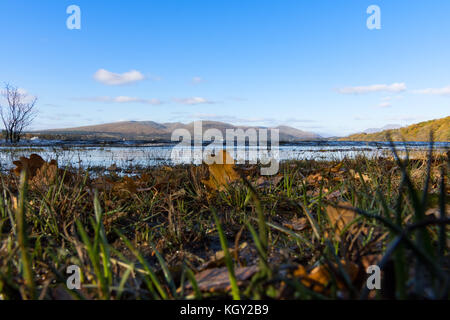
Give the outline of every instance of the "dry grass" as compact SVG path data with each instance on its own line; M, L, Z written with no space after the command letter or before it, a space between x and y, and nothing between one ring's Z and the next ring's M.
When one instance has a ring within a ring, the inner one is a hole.
M138 299L227 298L273 299L426 298L448 298L449 239L448 218L444 216L450 190L448 182L449 162L445 156L412 160L407 163L385 158L372 159L360 158L338 162L292 161L282 163L278 176L260 177L258 166L240 166L236 169L242 178L219 191L212 190L202 183L210 177L207 165L143 168L133 177L122 177L112 172L92 179L88 171L60 170L49 179L29 177L29 188L13 174L1 175L0 210L0 298L5 299L39 298L44 299ZM366 288L366 266L378 263L383 271L382 290L368 292ZM80 266L82 273L82 289L77 291L66 290L66 267L74 264ZM225 284L214 285L215 278L202 278L201 271L214 269L215 273L226 272Z

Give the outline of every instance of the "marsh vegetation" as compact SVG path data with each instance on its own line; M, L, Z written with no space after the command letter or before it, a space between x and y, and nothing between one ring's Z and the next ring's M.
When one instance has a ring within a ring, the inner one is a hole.
M81 167L58 167L57 161L45 161L36 154L15 162L15 169L1 174L0 215L0 298L5 299L211 299L219 298L250 299L448 299L449 295L449 179L449 161L447 153L431 151L423 156L410 159L396 155L371 157L359 156L334 160L289 160L282 162L279 173L274 176L261 176L257 165L200 165L146 166L136 167L132 175L125 175L115 168L95 174ZM381 290L367 290L367 267L376 264L382 269ZM68 290L66 269L71 265L80 266L83 287L79 290Z

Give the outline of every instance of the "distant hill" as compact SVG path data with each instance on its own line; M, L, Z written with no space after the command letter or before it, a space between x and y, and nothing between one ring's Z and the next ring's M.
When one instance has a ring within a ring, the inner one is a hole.
M388 133L394 141L401 141L403 137L407 141L428 141L430 131L433 132L434 141L450 142L450 117L427 121L396 129L392 129L374 133L360 133L351 135L347 137L341 138L338 140L345 141L386 141Z
M179 122L171 123L159 123L151 121L124 121L122 122L110 123L97 125L72 128L46 130L34 132L39 135L50 135L68 137L76 136L82 138L126 139L145 140L163 140L167 141L171 139L172 132L176 129L183 128L189 130L193 136L194 122L184 124ZM284 126L278 126L281 142L286 142L322 140L322 137L314 133L297 129L292 127ZM250 128L263 128L265 127L236 126L224 122L208 121L203 121L202 126L204 132L208 129L213 128L220 130L225 138L226 129L241 129L246 130Z
M362 133L370 134L380 132L387 130L397 129L402 127L401 125L397 124L389 124L379 128L370 128L363 131Z

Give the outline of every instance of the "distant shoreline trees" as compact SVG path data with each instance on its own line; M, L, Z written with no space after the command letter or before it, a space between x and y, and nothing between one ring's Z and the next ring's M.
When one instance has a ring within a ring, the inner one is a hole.
M4 105L0 102L0 116L4 126L5 142L16 143L20 141L24 129L30 126L37 114L35 107L37 101L37 97L31 97L20 89L9 84L6 83L1 93L5 101Z

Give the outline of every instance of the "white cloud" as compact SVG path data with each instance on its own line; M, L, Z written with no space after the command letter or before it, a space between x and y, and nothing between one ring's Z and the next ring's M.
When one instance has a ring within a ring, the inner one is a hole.
M385 101L386 102L395 100L399 100L403 99L403 96L401 95L394 95L390 96L386 96L382 98L381 97L381 101Z
M217 121L229 123L237 125L259 125L263 126L274 127L280 125L296 126L300 124L305 128L319 128L316 126L312 126L308 127L303 124L308 123L315 123L315 120L307 119L297 119L293 118L287 119L279 119L271 117L239 117L231 115L223 115L212 113L197 113L191 114L184 112L173 112L178 116L173 118L173 120L180 121L180 119L184 120L188 120L192 119L196 120L213 121Z
M394 83L389 85L387 84L378 84L366 86L360 86L341 88L337 89L338 92L342 94L364 94L376 92L401 92L406 90L407 88L405 83Z
M27 92L28 91L22 88L18 88L17 91L20 95L27 96L30 94Z
M133 70L120 74L111 72L107 70L103 69L99 69L93 76L95 80L103 84L112 86L117 85L121 85L128 84L143 80L145 78L143 74L137 70Z
M242 118L234 116L222 115L214 114L202 113L199 113L195 114L189 115L189 118L206 120L215 121L219 121L231 123L255 123L272 122L275 120L272 118L260 118L258 117Z
M113 98L114 103L115 102L122 103L130 102L134 102L139 101L139 99L134 97L120 96Z
M145 99L134 97L123 96L111 97L105 96L101 96L99 97L81 98L77 98L73 100L84 101L94 102L115 103L137 103L153 105L159 105L163 103L158 99Z
M392 106L391 103L387 102L383 102L379 104L378 107L383 108L387 108Z
M191 81L193 84L199 84L205 81L200 77L196 76L197 77L193 77Z
M448 87L438 88L430 88L419 90L415 90L414 93L432 95L450 95L450 86L446 86Z
M192 97L190 98L180 98L174 99L175 102L188 105L207 104L213 104L214 102L201 97Z

